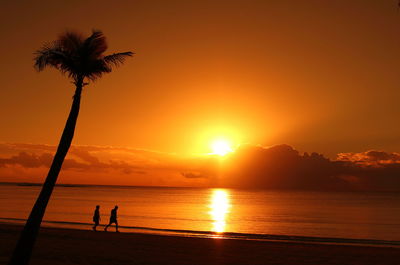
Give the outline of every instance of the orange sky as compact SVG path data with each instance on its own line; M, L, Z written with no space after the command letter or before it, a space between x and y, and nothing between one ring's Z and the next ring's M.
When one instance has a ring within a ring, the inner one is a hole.
M1 89L0 94L0 142L9 143L57 144L69 110L74 87L67 79L52 69L37 74L33 68L33 52L45 42L53 40L65 29L76 29L88 34L92 28L101 29L108 38L110 52L133 50L136 55L112 73L85 88L78 125L73 143L77 145L114 146L143 149L186 156L210 152L210 140L224 136L236 144L249 143L265 146L286 143L301 151L316 151L333 158L340 152L360 152L372 149L394 152L400 150L400 104L400 14L395 0L277 1L116 1L97 1L69 1L62 4L58 1L8 1L2 4L0 19L2 62L0 66Z

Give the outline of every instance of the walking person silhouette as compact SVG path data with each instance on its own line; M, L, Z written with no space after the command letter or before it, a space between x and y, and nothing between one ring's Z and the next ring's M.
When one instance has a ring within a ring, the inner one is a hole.
M120 232L118 231L118 227L117 214L118 206L116 205L111 211L110 219L109 223L104 229L104 231L107 231L107 229L111 224L115 223L116 227L116 232Z
M100 213L99 211L100 207L101 206L97 205L95 211L94 210L93 220L94 224L93 229L95 231L97 231L96 228L98 226L101 219L100 217Z

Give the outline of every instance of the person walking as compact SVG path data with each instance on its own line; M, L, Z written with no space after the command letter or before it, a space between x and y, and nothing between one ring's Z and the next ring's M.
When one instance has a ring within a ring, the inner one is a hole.
M107 231L107 229L110 225L114 223L116 226L116 232L120 232L118 231L118 227L117 214L118 206L116 205L111 211L110 219L109 223L104 229L104 231Z
M101 206L97 205L95 211L94 210L93 220L94 224L93 229L95 231L97 231L96 228L98 226L101 219L100 216L100 207Z

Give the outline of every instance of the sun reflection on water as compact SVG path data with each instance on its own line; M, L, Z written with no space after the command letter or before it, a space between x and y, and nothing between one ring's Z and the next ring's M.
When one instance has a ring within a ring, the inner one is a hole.
M229 199L229 195L228 191L221 189L220 189L213 190L210 206L210 210L211 209L209 213L211 216L212 221L213 219L213 226L212 231L219 233L221 233L225 231L226 221L229 210L231 206Z

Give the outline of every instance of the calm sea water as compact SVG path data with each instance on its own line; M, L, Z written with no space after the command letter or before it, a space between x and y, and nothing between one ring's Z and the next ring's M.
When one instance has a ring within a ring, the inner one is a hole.
M273 191L263 191L219 189L175 188L113 187L56 187L44 218L48 225L65 226L79 225L89 230L95 205L101 205L101 224L108 222L110 211L115 205L119 205L118 216L119 224L124 227L121 231L128 231L134 228L149 231L156 229L163 231L173 230L197 232L216 232L220 235L240 233L254 236L267 235L368 239L400 241L400 195L391 193L305 192ZM0 185L0 219L4 221L15 219L26 219L41 187L33 186Z

